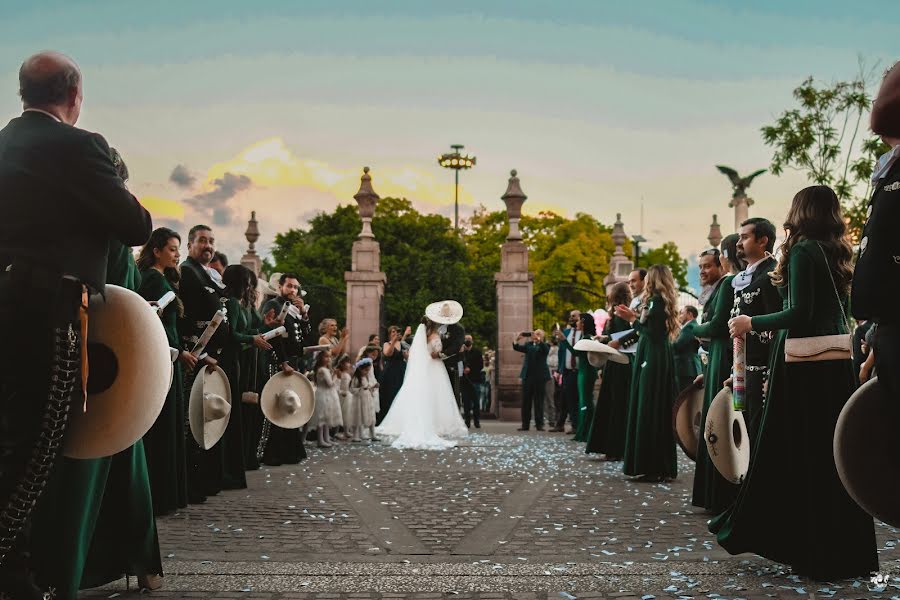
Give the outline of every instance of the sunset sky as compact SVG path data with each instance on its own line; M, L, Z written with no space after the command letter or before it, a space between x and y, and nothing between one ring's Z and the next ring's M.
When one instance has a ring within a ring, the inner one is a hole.
M196 221L215 224L220 247L237 260L245 247L242 233L251 210L257 210L264 253L276 232L303 225L312 214L352 200L363 166L370 166L377 193L409 197L422 210L453 215L452 173L437 166L436 157L457 142L479 158L476 168L462 174L463 215L479 204L499 210L510 168L517 168L527 199L524 211L587 212L610 224L620 211L628 233L638 234L643 201L643 234L654 246L673 239L685 255L703 248L712 213L718 213L727 233L732 224L729 183L713 165L728 164L743 174L768 165L772 152L761 142L759 128L792 104L791 90L809 74L823 81L853 78L860 58L882 70L900 55L895 1L845 2L818 1L454 2L405 2L71 1L0 7L0 120L18 115L17 70L25 56L46 48L63 51L78 60L85 77L85 103L79 126L101 132L124 156L133 176L130 186L161 223L173 224L183 232ZM751 214L781 222L792 194L806 183L798 173L777 177L766 174L753 183Z

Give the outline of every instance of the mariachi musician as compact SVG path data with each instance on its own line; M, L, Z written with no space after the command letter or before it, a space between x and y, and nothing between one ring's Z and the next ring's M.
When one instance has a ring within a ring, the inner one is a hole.
M53 485L56 472L51 475L63 442L70 403L82 408L88 371L84 366L88 322L82 309L90 292L104 292L109 241L113 239L129 247L145 243L152 229L150 215L129 192L113 166L108 145L102 136L73 127L81 114L82 76L75 62L59 53L45 52L26 59L18 73L25 112L0 130L0 213L0 333L7 342L0 349L0 590L17 599L41 599L53 588L57 598L75 598L85 554L68 553L60 558L63 564L46 564L28 557L53 551L48 540L37 541L29 534L30 525L37 525L57 507L96 494L95 482L84 478L65 490ZM97 516L87 506L76 530ZM63 581L54 578L59 573L72 574Z
M219 312L225 311L226 298L222 287L212 279L209 264L215 253L215 240L212 229L205 225L196 225L188 231L188 257L180 264L181 276L179 292L184 308L184 317L178 322L179 333L187 350L195 348ZM216 494L223 489L223 444L217 444L208 450L201 449L191 434L187 434L188 479L188 503L203 503L207 496ZM227 316L201 351L207 358L192 371L186 370L184 389L191 390L195 379L201 368L205 368L205 364L214 364L228 337ZM184 431L191 431L188 425Z
M264 304L262 311L265 323L265 329L270 330L283 326L285 330L284 335L275 337L270 340L273 349L268 352L267 373L269 378L281 371L291 373L295 370L302 370L302 364L306 343L311 337L312 328L308 313L309 307L303 300L303 293L297 274L289 272L273 276L270 286L274 286L277 276L277 295ZM263 417L261 434L257 449L257 459L263 464L274 466L298 463L307 456L303 444L304 430L283 428Z
M782 308L783 302L779 292L772 283L770 273L778 266L773 254L776 233L774 225L765 218L751 218L742 222L737 245L737 256L748 265L731 280L734 296L734 302L731 317L742 315L753 317L779 312ZM745 338L745 418L751 442L754 441L764 401L764 388L768 373L770 343L774 333L750 331Z

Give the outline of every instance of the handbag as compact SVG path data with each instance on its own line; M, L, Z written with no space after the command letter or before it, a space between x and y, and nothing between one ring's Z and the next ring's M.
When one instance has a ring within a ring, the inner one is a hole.
M250 404L259 405L259 394L254 391L246 391L241 394L241 402L245 404ZM252 389L256 390L258 368L257 370L257 359L259 352L254 346Z
M798 338L786 338L785 343L785 362L812 362L834 360L850 360L852 356L852 335L848 333ZM849 332L850 326L839 295L825 254L821 245L817 243L823 257L844 322ZM792 306L790 295L790 287L788 287L789 306Z

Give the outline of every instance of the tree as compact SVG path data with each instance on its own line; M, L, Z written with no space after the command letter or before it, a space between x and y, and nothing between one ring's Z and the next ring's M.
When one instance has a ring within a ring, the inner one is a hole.
M850 81L837 82L831 85L819 85L810 76L792 92L800 107L783 112L773 124L761 128L764 143L774 148L770 171L778 176L787 168L803 171L811 183L831 186L841 201L849 221L851 236L856 240L863 224L865 207L869 193L869 181L876 158L888 149L878 137L869 137L857 143L864 116L871 108L872 99L867 90L867 77L861 68L860 75Z
M663 264L669 267L672 272L674 278L677 286L683 288L687 288L687 260L680 256L677 246L674 242L670 241L665 243L660 248L647 250L641 255L641 261L644 265L648 266L656 264Z
M418 213L407 199L385 198L378 203L372 225L373 231L381 247L381 266L387 277L384 310L386 324L411 325L414 330L428 303L447 298L459 300L466 309L465 325L482 342L493 339L495 324L492 304L475 300L474 276L463 240L454 233L449 219L441 216ZM342 292L331 296L330 316L341 319L345 313L344 286L344 273L351 268L352 246L362 228L356 205L341 205L330 213L320 213L311 220L308 230L294 229L276 236L272 251L278 271L294 271L299 274L305 287L325 286Z
M371 227L381 247L382 269L387 276L384 307L385 325L417 325L427 303L447 298L457 299L465 308L464 325L480 344L496 344L496 296L494 276L500 269L501 247L509 233L506 211L489 212L482 207L466 222L462 237L453 230L450 220L442 216L418 213L406 199L384 198L377 205ZM530 249L530 268L535 274L535 291L561 288L555 303L550 303L536 321L545 327L564 316L558 313L569 308L597 308L604 305L605 292L603 284L614 248L610 229L585 213L569 220L552 212L543 212L536 215L524 215L519 223L524 242ZM346 312L344 273L351 268L352 246L362 227L356 205L342 205L327 213L320 213L310 220L308 229L293 229L277 235L273 246L274 270L297 272L309 293L307 300L313 308L315 321L326 316L341 319ZM659 260L671 266L682 263L674 244L667 244ZM630 241L624 250L630 253Z

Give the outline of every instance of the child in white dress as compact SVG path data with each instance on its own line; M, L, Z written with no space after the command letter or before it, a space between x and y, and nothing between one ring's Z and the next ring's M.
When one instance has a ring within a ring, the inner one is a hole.
M317 357L314 370L316 374L316 413L318 424L318 447L332 447L329 430L333 427L340 427L343 423L338 390L339 382L332 376L331 361L331 355L327 352L321 352Z
M356 363L354 375L351 384L351 389L359 416L359 422L360 428L368 428L370 440L378 441L374 432L377 409L377 401L374 394L379 384L371 377L372 365L371 359L365 358Z
M345 431L352 442L357 442L361 441L359 435L359 413L354 395L351 392L351 382L354 364L349 356L343 355L339 361L335 376L339 382L339 391L343 422Z

